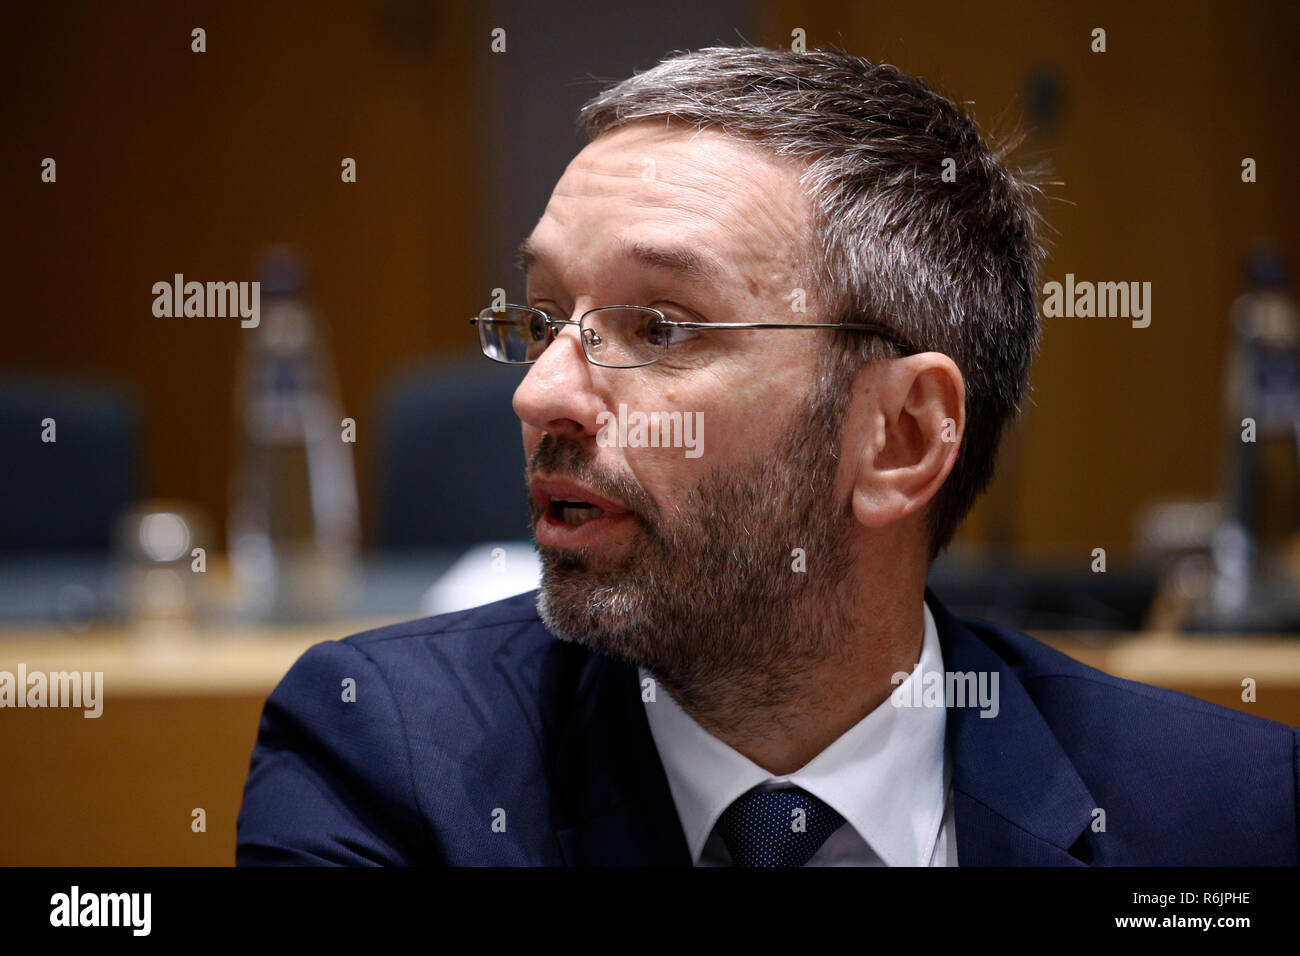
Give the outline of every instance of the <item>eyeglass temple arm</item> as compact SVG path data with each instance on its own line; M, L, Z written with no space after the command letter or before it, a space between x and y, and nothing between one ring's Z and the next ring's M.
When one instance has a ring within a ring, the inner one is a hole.
M771 328L788 329L811 328L824 328L871 331L895 343L913 355L918 351L911 343L904 339L888 326L876 323L717 323L685 322L665 319L662 324L672 327L687 329L718 329L722 330L735 329Z
M565 319L547 315L544 320L553 325L580 325L579 320ZM504 321L480 315L472 316L468 320L471 325L475 325L482 321L486 321L490 322L495 321L499 322Z

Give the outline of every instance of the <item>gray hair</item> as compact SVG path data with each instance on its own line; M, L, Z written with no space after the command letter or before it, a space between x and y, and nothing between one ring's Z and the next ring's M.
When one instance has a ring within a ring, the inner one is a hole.
M891 324L919 349L949 354L962 373L966 390L966 425L954 467L927 514L931 562L950 542L957 528L991 479L1003 428L1018 415L1040 339L1037 305L1037 270L1042 257L1034 175L1005 163L1016 143L991 144L966 109L930 89L921 79L834 48L803 52L757 47L713 47L674 55L598 94L583 106L578 119L590 139L628 123L657 119L716 129L750 141L803 167L800 182L814 205L813 247L800 251L812 291L832 322L865 315ZM875 337L838 332L840 346L823 367L843 392L861 364L888 354ZM947 159L956 181L942 181Z

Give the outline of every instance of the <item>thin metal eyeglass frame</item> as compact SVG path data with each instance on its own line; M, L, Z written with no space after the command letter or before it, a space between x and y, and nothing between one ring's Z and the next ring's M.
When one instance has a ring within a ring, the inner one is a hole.
M548 324L547 348L558 335L559 327L569 325L578 326L585 357L590 364L608 368L638 368L655 364L666 358L671 344L665 346L663 354L649 361L632 365L610 365L594 360L590 353L583 323L594 313L609 310L626 309L654 313L665 327L690 330L791 329L839 329L870 332L884 339L908 355L918 354L919 350L890 327L873 322L817 323L730 323L686 322L669 319L664 313L651 307L627 305L614 305L598 307L587 311L578 320L558 318L533 307L507 303L501 309L516 309L535 314ZM484 346L484 356L501 364L520 366L535 364L537 359L520 362L507 361L490 355ZM479 321L491 319L485 313L499 310L489 307L469 320L470 324L477 325Z

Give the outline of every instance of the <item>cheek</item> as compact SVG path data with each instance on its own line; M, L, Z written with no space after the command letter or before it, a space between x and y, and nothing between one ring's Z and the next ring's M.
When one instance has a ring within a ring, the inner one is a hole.
M616 395L610 396L611 413L618 414L618 403L625 403L628 411L676 412L682 415L681 443L676 447L635 447L630 444L618 450L627 467L652 497L665 504L697 485L710 470L746 464L774 449L788 425L772 410L785 404L793 387L784 374L781 382L754 383L753 364L730 363L723 358L686 378L648 367Z
M660 410L681 413L681 425L660 429L660 447L637 446L631 442L620 450L627 467L646 490L661 504L677 499L696 486L706 474L716 468L725 468L752 459L756 446L761 447L768 437L754 433L755 423L737 414L734 407L685 403L679 402ZM671 431L671 445L668 436Z
M624 452L626 466L641 486L664 511L670 508L674 502L678 502L687 491L698 482L699 475L694 461L684 459L681 449L666 448L626 448Z
M698 483L707 470L716 464L720 446L717 437L718 412L694 398L687 389L659 389L641 405L626 400L626 444L617 450L628 469L647 492L663 506L677 500ZM636 431L634 414L643 413L641 432Z

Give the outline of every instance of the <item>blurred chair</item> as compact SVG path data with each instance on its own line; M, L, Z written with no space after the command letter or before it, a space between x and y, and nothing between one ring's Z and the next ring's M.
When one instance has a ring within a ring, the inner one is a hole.
M377 479L376 537L379 548L388 551L464 549L485 541L526 540L530 535L520 423L512 408L512 396L526 370L497 365L477 354L461 360L430 365L403 374L387 388L380 399L380 448Z
M14 558L18 553L46 552L97 552L107 555L112 547L115 522L136 497L138 419L131 399L112 387L57 380L0 378L0 442L4 463L0 470L0 552ZM53 419L54 442L42 441L45 419Z
M1091 572L1087 563L1058 557L998 555L957 543L933 562L926 582L956 616L975 617L1018 630L1141 631L1158 588L1157 569L1143 562L1118 562L1105 574Z

